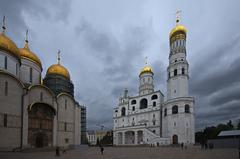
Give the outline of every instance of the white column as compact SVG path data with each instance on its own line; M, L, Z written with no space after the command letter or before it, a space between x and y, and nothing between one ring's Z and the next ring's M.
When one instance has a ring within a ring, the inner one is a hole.
M125 132L123 132L122 135L122 144L125 145Z
M133 132L135 133L135 139L134 142L135 140L135 145L139 144L138 143L138 136L137 131Z

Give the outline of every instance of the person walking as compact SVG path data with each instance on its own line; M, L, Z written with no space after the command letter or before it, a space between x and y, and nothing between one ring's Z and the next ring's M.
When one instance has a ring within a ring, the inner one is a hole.
M103 155L104 150L103 146L100 147L101 153Z
M57 145L56 150L56 157L59 157L60 155L60 149Z

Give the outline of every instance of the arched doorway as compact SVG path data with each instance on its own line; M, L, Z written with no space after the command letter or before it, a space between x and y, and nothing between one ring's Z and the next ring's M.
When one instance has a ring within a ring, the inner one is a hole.
M137 136L138 136L137 140L139 141L137 141L138 143L139 144L143 144L143 132L144 131L141 130L137 131Z
M125 132L125 144L126 144L130 145L135 143L135 135L134 131L129 131Z
M173 135L172 140L173 145L174 144L178 144L178 137L175 133L175 135Z
M46 104L42 103L35 103L35 104L30 106L28 112L28 143L33 147L41 147L52 146L53 144L53 121L55 113L55 110L50 106Z

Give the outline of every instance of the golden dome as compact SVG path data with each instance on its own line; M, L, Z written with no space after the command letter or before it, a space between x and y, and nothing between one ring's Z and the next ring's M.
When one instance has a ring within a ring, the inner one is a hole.
M26 41L24 48L19 49L20 54L21 58L24 58L29 60L35 63L42 68L42 65L40 59L36 56L38 55L36 55L30 50L28 45L28 41Z
M60 64L60 63L52 65L48 68L48 69L46 74L49 75L50 74L54 74L61 75L69 79L70 79L70 77L69 73L67 69L61 65Z
M141 75L144 73L152 73L153 74L152 68L149 66L145 66L141 69L140 74Z
M0 33L0 50L6 51L8 53L18 58L19 62L21 58L20 57L19 49L18 48L14 42L10 39L3 33Z
M170 37L171 38L174 34L178 32L183 32L186 36L187 31L186 27L182 25L178 24L171 30L171 31L169 35Z

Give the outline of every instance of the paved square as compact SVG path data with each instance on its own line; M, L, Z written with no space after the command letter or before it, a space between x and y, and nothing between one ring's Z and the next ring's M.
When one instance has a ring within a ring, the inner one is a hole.
M162 147L157 147L153 148L147 147L105 147L104 155L100 155L100 149L96 147L90 147L92 148L79 149L75 150L71 150L64 154L59 157L55 157L55 152L36 152L20 153L0 152L0 159L51 159L55 158L64 159L238 159L238 149L222 149L206 150L202 150L198 147L192 147L185 150L181 150L180 148Z

